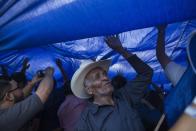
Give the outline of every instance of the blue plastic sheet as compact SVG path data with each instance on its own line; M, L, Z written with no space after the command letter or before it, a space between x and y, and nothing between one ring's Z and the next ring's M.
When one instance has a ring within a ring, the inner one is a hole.
M82 59L92 59L113 58L113 65L110 70L110 75L111 77L115 75L117 71L123 72L128 79L132 78L135 73L123 58L106 46L102 36L145 27L154 26L158 24L175 22L185 20L190 20L188 21L169 25L166 37L167 44L166 46L168 54L180 64L186 65L186 60L185 47L189 36L192 31L195 30L195 20L191 21L190 19L196 18L196 0L177 0L151 1L142 0L138 1L132 0L112 0L108 1L98 0L60 0L56 1L50 0L44 0L40 1L34 0L22 0L18 1L14 0L0 0L0 64L5 64L9 69L10 73L20 69L24 57L29 57L31 66L27 73L29 80L36 71L36 70L45 68L47 65L54 66L56 70L55 75L57 80L61 78L60 73L54 62L55 58L60 58L64 63L65 70L67 71L70 78L80 63ZM140 29L122 33L120 36L124 46L130 51L135 53L153 67L155 71L154 77L154 81L160 84L168 84L167 80L164 76L155 56L155 51L157 32L155 28L151 27L152 28ZM85 38L87 39L75 40L81 38ZM99 37L92 37L94 36L101 36Z
M1 0L0 7L0 51L4 50L28 47L36 47L36 46L49 44L62 42L79 39L114 34L131 30L154 26L159 24L179 22L192 19L196 19L196 7L195 9L196 1L194 0L122 0L53 0L19 0L21 1L13 0Z
M59 81L61 78L61 74L58 68L55 63L55 59L58 58L62 60L65 71L67 72L70 79L76 69L78 68L81 61L87 59L100 60L98 59L113 58L113 63L110 69L109 76L112 77L121 71L128 79L134 78L135 72L131 67L124 59L124 58L117 53L111 50L104 42L103 37L93 37L74 41L58 43L50 45L33 48L21 49L20 50L4 51L0 53L0 63L8 66L10 73L17 71L21 69L22 63L25 57L29 57L30 61L30 67L27 71L27 75L29 79L34 75L37 70L42 69L48 66L52 66L55 67L55 78ZM167 90L167 86L169 83L165 77L155 55L155 51L157 35L157 31L155 27L148 28L142 29L126 32L120 34L120 38L122 42L124 47L131 52L135 53L147 63L154 69L154 76L153 81L158 84L165 84L165 90ZM166 48L167 54L179 64L186 65L186 53L185 48L188 41L190 35L195 29L196 25L196 21L187 21L185 22L168 25L166 36Z
M165 112L167 120L168 126L172 127L184 111L186 107L191 103L193 99L195 95L196 97L196 75L193 71L192 67L189 65L187 68L187 69L178 83L175 87L175 88L172 89L168 95L165 100Z

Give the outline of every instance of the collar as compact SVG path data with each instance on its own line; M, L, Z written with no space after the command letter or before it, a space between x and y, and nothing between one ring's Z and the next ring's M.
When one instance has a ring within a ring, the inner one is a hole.
M93 114L97 113L99 109L103 107L111 106L113 105L101 105L95 104L91 101L92 102L88 101L88 107L90 110L90 112L91 110ZM113 95L113 99L115 104L114 106L116 106L118 97L119 96Z

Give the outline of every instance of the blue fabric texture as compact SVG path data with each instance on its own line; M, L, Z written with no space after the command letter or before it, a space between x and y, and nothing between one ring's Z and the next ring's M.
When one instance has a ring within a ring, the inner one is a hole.
M60 71L55 63L55 59L58 58L62 60L65 71L67 72L70 79L75 71L79 66L82 60L88 59L99 60L99 59L112 58L113 60L112 65L110 69L109 75L111 78L119 72L123 73L125 77L129 79L133 78L136 72L129 65L124 58L117 53L111 50L104 42L103 37L95 37L66 42L57 43L49 45L34 47L23 49L18 49L0 52L0 63L7 66L10 74L21 69L22 63L25 57L29 57L30 61L30 67L27 71L27 76L30 80L37 70L42 69L48 66L53 66L55 69L55 76L56 80L62 82L62 77ZM170 84L165 76L161 67L157 60L155 53L157 35L157 31L155 27L151 27L149 28L141 29L125 32L120 34L120 38L124 47L129 51L135 53L154 69L154 74L153 81L158 84L163 84L166 91L170 89ZM189 21L178 23L168 25L166 37L166 51L169 56L176 62L182 65L186 66L186 46L190 35L195 29L196 25L196 21L194 19L193 21Z
M0 16L0 51L17 48L32 47L49 44L62 42L79 39L114 34L136 29L144 28L154 26L160 24L172 23L194 19L196 18L196 7L195 9L196 1L194 0L166 0L162 1L146 0L108 0L110 1L102 0L33 0L22 0L18 1L14 0L1 0Z
M196 47L196 35L192 36L194 37L191 36L191 39L189 44L188 45L187 52L189 55L188 57L189 65L185 72L178 83L177 84L170 92L166 98L165 101L165 112L167 120L168 125L171 127L176 121L184 111L187 106L191 103L193 99L196 95L196 74L194 65L196 64L195 58L196 56L196 51L195 53Z

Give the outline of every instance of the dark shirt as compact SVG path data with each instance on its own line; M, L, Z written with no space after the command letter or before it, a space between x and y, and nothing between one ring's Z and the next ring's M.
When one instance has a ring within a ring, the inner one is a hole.
M95 104L89 102L88 106L86 108L81 116L80 121L79 121L77 126L76 131L126 131L143 131L144 129L136 110L135 109L140 103L143 96L146 88L149 84L151 82L152 74L153 73L151 68L146 64L139 59L135 54L134 56L130 57L127 59L128 61L136 71L138 74L135 79L127 83L123 88L118 91L113 93L113 97L115 104L114 106L107 105L99 106Z
M39 97L35 94L34 94L30 96L29 97L22 101L17 103L11 107L7 109L0 109L0 131L17 131L24 126L26 122L27 122L37 113L43 108L43 105Z

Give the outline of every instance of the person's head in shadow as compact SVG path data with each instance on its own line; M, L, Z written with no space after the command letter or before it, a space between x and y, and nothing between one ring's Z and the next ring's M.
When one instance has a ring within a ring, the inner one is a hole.
M27 80L25 74L21 72L14 72L11 76L11 78L17 82L18 84L19 89L20 88L24 88L27 82Z
M11 79L15 80L18 84L19 89L20 88L24 88L27 83L26 74L27 69L30 67L29 60L30 59L26 57L26 59L25 57L22 64L22 68L19 72L15 72L11 75Z
M127 80L123 75L122 73L118 73L117 75L113 77L111 83L113 86L115 90L117 90L121 88L126 85L127 81Z
M22 91L18 86L16 81L12 80L11 81L5 80L1 79L3 80L0 80L0 108L2 104L5 109L6 106L6 108L10 107L16 103L22 100L23 96L23 92Z
M2 75L0 75L0 80L9 80L7 81L11 80L10 77Z

